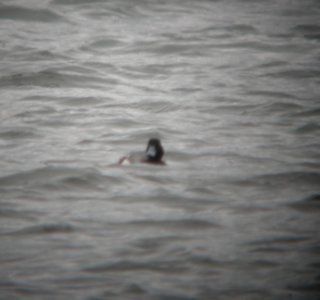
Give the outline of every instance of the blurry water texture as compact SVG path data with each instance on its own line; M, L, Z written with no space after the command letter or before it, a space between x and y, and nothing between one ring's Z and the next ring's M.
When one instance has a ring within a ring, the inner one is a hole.
M233 0L227 1L211 0L93 0L1 0L0 8L0 299L72 299L87 300L110 299L169 300L282 299L320 300L320 245L319 241L320 211L320 98L320 2L316 0ZM114 165L120 157L132 151L144 151L148 137L161 137L166 153L167 167L139 165L121 167Z

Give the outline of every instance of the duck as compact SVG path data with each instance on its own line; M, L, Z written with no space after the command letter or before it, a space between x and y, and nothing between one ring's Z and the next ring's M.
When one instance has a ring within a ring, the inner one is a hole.
M137 158L133 156L126 156L121 158L118 163L120 165L127 165L138 162L140 163L156 165L166 165L165 161L162 159L165 153L160 140L157 138L152 138L148 140L147 146L144 155L141 157Z

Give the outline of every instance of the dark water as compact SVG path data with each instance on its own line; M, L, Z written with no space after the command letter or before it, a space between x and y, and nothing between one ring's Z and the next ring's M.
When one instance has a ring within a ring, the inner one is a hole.
M320 299L320 244L319 240L320 212L320 97L320 2L316 0L233 1L79 0L24 1L8 0L0 3L0 299L153 299L157 300L294 299ZM150 136L160 137L166 151L167 167L137 165L120 167L113 165L120 157L132 151L143 151Z

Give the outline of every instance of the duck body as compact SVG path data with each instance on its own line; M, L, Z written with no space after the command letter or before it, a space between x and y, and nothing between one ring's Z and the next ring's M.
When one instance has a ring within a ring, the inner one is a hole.
M119 160L119 165L128 165L136 163L141 163L157 165L165 165L165 163L162 159L162 158L164 154L165 153L163 148L159 139L153 138L148 141L147 147L143 156L132 155L123 157Z

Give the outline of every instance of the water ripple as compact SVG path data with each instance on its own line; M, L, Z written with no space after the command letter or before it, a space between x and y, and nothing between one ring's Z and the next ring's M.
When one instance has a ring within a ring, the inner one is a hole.
M0 19L8 19L16 21L27 22L45 22L43 23L52 22L61 22L63 19L60 15L48 9L32 9L24 7L14 6L7 6L1 5L0 8Z

